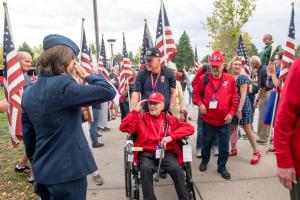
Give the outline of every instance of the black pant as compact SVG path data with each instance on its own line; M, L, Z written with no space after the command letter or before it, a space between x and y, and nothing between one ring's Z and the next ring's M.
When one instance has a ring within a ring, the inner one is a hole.
M35 190L36 194L40 196L42 200L85 200L86 198L87 184L87 178L85 177L74 181L59 184L55 184L49 185L36 183L35 186Z
M297 184L293 184L293 187L290 193L291 199L292 200L300 200L300 177L297 177Z
M139 156L140 163L141 178L143 194L144 200L156 200L153 187L153 175L155 171L156 173L156 167L158 163L159 159L155 159L155 155L151 153L147 152L142 152ZM184 175L183 170L179 165L176 158L175 154L167 152L164 159L162 160L161 167L167 171L170 175L174 183L178 198L178 199L183 200L190 200L186 185L185 184L185 179Z

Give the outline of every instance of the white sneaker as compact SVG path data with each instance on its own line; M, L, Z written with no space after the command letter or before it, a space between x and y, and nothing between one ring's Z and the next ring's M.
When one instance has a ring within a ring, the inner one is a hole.
M219 154L218 147L212 147L212 150L211 150L214 156L218 156Z
M196 149L196 156L197 158L201 158L202 157L201 150L202 149Z

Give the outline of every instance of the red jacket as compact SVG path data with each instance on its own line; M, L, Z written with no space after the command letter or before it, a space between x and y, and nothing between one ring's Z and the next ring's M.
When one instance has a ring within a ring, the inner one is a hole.
M283 168L295 168L297 176L300 177L300 112L300 95L299 91L300 85L300 59L297 59L294 63L290 69L282 91L279 104L276 118L275 123L274 140L274 144L276 151L277 163L278 167Z
M164 135L165 123L166 125L165 113L161 113L161 115L157 117L152 116L148 113L139 113L133 110L123 119L119 127L122 132L127 132L130 134L137 134L136 141L135 139L134 146L137 147L143 147L143 151L147 151L155 153L156 147L161 141ZM179 164L181 164L183 160L181 147L179 145L176 141L186 136L192 135L194 132L194 127L190 124L186 122L180 122L173 116L169 115L168 118L169 126L167 136L171 136L173 140L171 143L167 144L167 148L166 151L170 151L174 152L177 156ZM137 161L137 152L135 152L135 161Z
M211 73L209 73L208 82L205 88L205 95L203 101L201 95L204 88L204 81L205 73L197 80L195 80L192 84L194 93L193 98L193 103L198 106L204 104L206 108L207 112L206 114L202 114L201 117L202 120L212 125L217 126L223 126L225 123L225 118L228 113L232 116L236 113L238 106L238 95L236 87L236 82L233 76L229 75L230 74L222 73L221 79L217 79L213 78ZM210 99L215 96L218 101L217 109L209 109L209 105ZM222 81L222 84L220 88L214 96L212 84L216 90Z

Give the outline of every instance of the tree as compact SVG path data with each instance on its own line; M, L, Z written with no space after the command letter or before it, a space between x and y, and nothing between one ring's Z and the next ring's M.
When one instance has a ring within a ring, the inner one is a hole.
M296 58L300 57L300 45L298 45L296 51Z
M33 53L32 49L29 45L28 43L24 42L19 46L18 51L25 51L28 52L33 58Z
M210 55L208 54L202 58L201 61L203 63L209 63L209 61Z
M92 44L89 44L89 47L91 51L91 54L95 55L96 53L96 47L94 43L90 43Z
M37 67L37 62L38 58L42 52L43 51L42 44L39 45L32 48L33 57L32 55L33 58L32 61L32 65L33 67Z
M176 56L171 60L174 62L175 62L178 69L179 70L183 69L186 65L186 70L187 70L194 66L194 54L192 46L191 46L189 37L186 32L187 31L184 31L179 40L179 42L180 43L176 44L177 52Z
M252 43L252 38L249 34L249 33L246 32L242 34L242 37L245 44L247 54L248 58L249 58L254 55L258 55L258 50L255 45L255 44ZM237 49L237 46L236 47Z
M128 57L130 60L132 65L137 66L139 63L139 61L136 57L136 55L135 57L132 51L129 51L128 56Z
M244 24L248 22L249 19L252 15L256 7L255 2L257 0L214 0L214 9L212 15L207 18L207 24L209 35L212 39L212 41L209 46L214 50L218 49L225 53L225 60L227 61L231 59L236 53L238 38L242 31L241 30ZM251 42L247 42L249 43L245 44L247 49L251 50Z
M0 49L0 69L4 68L3 67L3 47L1 44Z

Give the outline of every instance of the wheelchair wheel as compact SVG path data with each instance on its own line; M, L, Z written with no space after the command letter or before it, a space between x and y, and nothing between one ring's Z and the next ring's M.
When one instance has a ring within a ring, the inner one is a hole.
M126 197L132 198L130 197L132 196L130 196L132 192L131 191L131 164L132 163L128 162L128 155L126 150L126 146L124 149L124 170L125 174L124 172L125 178L125 191Z
M196 200L196 197L193 183L192 178L192 172L191 163L189 162L185 163L184 164L184 170L186 175L186 179L185 180L188 192L191 200Z

